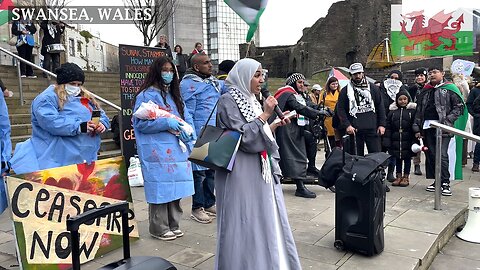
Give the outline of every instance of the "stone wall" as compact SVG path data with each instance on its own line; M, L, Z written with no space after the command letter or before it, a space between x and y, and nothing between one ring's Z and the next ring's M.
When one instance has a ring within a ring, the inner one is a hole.
M289 71L299 71L309 76L316 71L329 66L347 66L355 61L365 63L368 55L374 46L388 36L390 32L391 0L347 0L334 3L330 8L326 17L318 19L311 27L304 29L302 38L295 45L287 46L260 47L256 49L255 58L261 61L263 65L272 67L269 74L278 74L283 76ZM289 59L281 59L283 56Z

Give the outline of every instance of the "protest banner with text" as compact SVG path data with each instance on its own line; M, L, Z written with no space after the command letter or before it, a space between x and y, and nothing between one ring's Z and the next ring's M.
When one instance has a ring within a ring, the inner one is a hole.
M138 232L133 205L124 162L121 157L97 161L91 164L79 164L49 169L32 173L7 178L7 184L17 245L22 269L67 269L71 263L71 241L70 234L66 229L66 220L70 217L104 205L112 204L122 201L130 201L129 224L130 236L132 240L138 239ZM122 246L121 213L115 213L94 220L80 227L80 258L82 264Z

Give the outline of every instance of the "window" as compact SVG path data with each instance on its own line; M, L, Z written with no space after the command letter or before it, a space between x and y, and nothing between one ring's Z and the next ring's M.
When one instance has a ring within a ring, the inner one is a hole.
M75 45L74 40L70 38L68 42L68 46L69 54L70 56L74 56L75 54Z
M78 50L80 54L82 51L82 41L77 41L77 52Z

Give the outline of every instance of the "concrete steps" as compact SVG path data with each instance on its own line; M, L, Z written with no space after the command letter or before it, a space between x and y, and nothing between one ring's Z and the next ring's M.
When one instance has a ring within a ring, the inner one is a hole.
M20 101L19 82L16 67L8 66L0 66L0 77L8 89L14 93L14 97L6 98L6 102L9 110L9 116L11 124L11 136L13 151L16 144L30 138L32 130L31 123L31 104L35 97L55 81L43 77L41 72L35 70L36 79L26 78L22 78L24 103L22 106ZM85 72L86 81L84 86L94 93L110 101L115 104L120 105L119 73L106 72ZM121 155L120 149L113 140L113 134L110 130L101 135L102 141L100 149L99 158L107 158ZM118 113L115 109L98 101L110 119Z

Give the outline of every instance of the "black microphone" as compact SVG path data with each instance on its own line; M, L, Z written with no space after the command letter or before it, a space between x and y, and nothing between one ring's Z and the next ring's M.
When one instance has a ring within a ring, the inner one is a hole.
M277 104L276 106L275 104L274 110L277 115L280 119L284 119L284 116L282 111ZM270 96L270 91L269 93L268 89L262 87L261 92L262 96L266 99Z

